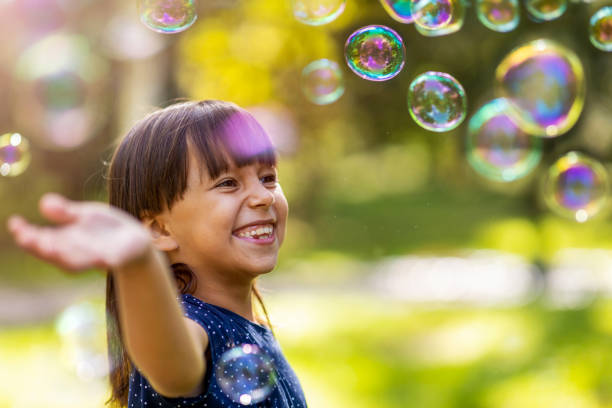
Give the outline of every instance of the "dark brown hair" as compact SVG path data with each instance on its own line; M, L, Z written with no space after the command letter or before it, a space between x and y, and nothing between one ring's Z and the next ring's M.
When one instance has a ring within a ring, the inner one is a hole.
M197 156L205 166L211 178L215 178L228 169L230 159L239 167L258 162L270 165L276 165L276 153L268 137L257 121L247 112L234 104L228 102L208 101L178 103L150 114L136 124L121 141L113 154L108 171L108 181L109 203L140 219L146 216L153 216L173 206L186 192L189 161L188 146L194 149ZM110 367L111 396L106 404L122 407L127 406L130 373L133 367L122 341L113 277L110 271L107 275L106 301L108 350ZM193 293L197 286L196 277L186 264L173 264L172 268L180 293ZM257 288L253 285L253 291L270 326L267 312Z

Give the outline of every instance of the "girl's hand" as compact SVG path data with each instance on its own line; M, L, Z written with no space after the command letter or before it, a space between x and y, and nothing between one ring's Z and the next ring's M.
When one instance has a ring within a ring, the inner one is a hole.
M29 223L20 216L12 216L8 221L8 228L18 245L40 258L62 268L75 271L93 268L115 268L144 259L152 251L151 238L147 229L134 218L123 211L98 202L74 202L56 194L46 194L41 199L39 205L41 213L49 220L60 225L48 227L37 226Z

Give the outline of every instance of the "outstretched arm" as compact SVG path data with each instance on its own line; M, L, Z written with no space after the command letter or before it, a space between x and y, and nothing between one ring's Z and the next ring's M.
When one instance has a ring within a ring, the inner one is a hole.
M149 233L137 220L125 213L102 203L90 202L73 202L55 194L47 194L40 200L40 211L44 216L59 225L48 227L42 227L31 224L17 216L9 218L8 227L18 244L36 256L65 269L76 271L97 267L112 270L118 301L123 340L131 359L159 393L170 397L186 396L198 391L206 370L204 353L208 344L208 338L201 326L184 317L177 299L177 291L164 255L153 248Z

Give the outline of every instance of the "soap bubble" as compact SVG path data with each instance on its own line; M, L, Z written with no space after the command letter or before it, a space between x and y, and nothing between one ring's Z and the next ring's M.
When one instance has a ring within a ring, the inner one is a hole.
M536 40L514 50L501 62L496 71L496 89L498 96L508 98L520 113L521 125L527 133L540 136L554 137L565 133L576 123L583 109L585 94L584 72L581 61L572 51L549 40Z
M498 32L508 32L513 30L518 26L520 19L520 12L518 0L478 0L477 5L477 14L478 18L485 27Z
M19 57L15 66L15 85L18 90L13 105L14 120L25 133L43 147L56 150L68 150L76 148L91 138L102 121L100 105L106 91L107 65L104 59L92 53L92 46L87 39L79 35L61 34L57 33L44 38L28 47Z
M158 33L169 34L178 33L184 31L193 25L197 19L197 13L195 0L140 0L140 19L145 26Z
M346 0L292 0L293 12L296 19L302 23L315 26L327 24L335 20L344 12L346 4Z
M606 6L597 11L590 19L590 42L597 48L604 51L612 51L612 6Z
M272 361L257 345L244 344L230 349L223 354L216 369L218 383L221 388L228 397L235 402L244 405L256 404L266 399L273 390L276 385L277 375Z
M390 16L392 18L397 21L401 23L409 23L413 22L413 18L411 10L411 6L412 0L380 0L383 7Z
M411 10L414 19L414 23L426 29L431 30L441 28L448 24L451 20L451 14L453 10L453 0L413 0Z
M390 79L398 75L404 65L406 54L402 38L393 30L385 26L371 25L362 28L352 33L347 40L345 46L345 56L348 66L359 76L365 79L375 81L382 81Z
M449 74L445 73L429 71L420 75L411 82L408 92L408 107L410 114L417 124L426 129L437 132L449 131L460 125L465 118L467 105L465 91L459 82Z
M64 362L75 371L76 375L83 381L89 381L103 378L109 373L106 344L106 331L103 307L87 301L83 301L72 305L65 309L58 317L55 325L56 331L61 338L62 354Z
M29 165L31 160L31 156L28 141L18 133L8 133L0 136L0 176L11 177L17 176L23 173Z
M570 152L557 160L551 167L546 178L544 190L544 197L549 208L561 215L574 219L579 222L584 222L601 211L606 204L610 193L609 179L605 167L597 161L579 152Z
M525 6L529 14L536 22L549 21L556 19L563 15L567 8L567 0L525 0Z
M518 125L518 121L510 104L506 99L500 98L483 105L469 120L466 148L468 162L478 173L492 180L502 182L509 182L521 178L533 170L541 160L542 152L542 139L526 134Z
M331 104L340 98L344 92L344 84L342 72L339 66L336 62L326 59L320 59L310 63L303 69L301 78L302 80L302 89L306 97L313 103L320 105Z
M429 37L434 37L452 34L460 30L464 24L465 16L465 0L448 0L449 4L451 8L449 21L445 24L436 28L429 28L423 25L416 24L416 16L415 19L415 28L421 35Z

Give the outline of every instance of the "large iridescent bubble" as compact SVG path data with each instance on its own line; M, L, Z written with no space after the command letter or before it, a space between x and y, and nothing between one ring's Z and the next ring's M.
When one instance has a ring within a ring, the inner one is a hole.
M273 390L276 384L277 377L272 359L259 348L255 345L247 344L230 349L223 354L216 368L217 380L219 385L225 394L233 401L242 405L247 405L256 404L266 399Z
M515 113L507 99L499 98L484 105L473 115L469 122L466 146L466 151L468 162L478 173L491 180L501 182L510 182L523 177L533 170L539 163L542 155L542 142L541 138L528 135L519 126Z
M315 26L327 24L336 19L342 14L345 9L346 4L346 0L292 0L293 13L296 19L302 23Z
M30 163L31 157L28 141L18 133L8 133L6 134L0 135L0 176L7 177L12 177L20 175L26 170Z
M362 28L352 33L347 40L345 46L345 57L349 68L359 76L365 79L375 81L382 81L390 79L399 74L403 67L405 62L406 53L402 38L393 30L385 26L375 25L370 25Z
M513 30L518 26L520 19L520 10L518 0L477 0L477 14L478 18L484 26L494 31L501 32L508 32Z
M567 0L526 0L525 5L530 17L537 22L550 21L559 18L566 11L568 4Z
M415 28L421 35L429 37L434 37L452 34L460 30L464 24L465 16L466 0L448 0L448 4L450 7L450 18L447 23L435 28L428 27L427 25L417 23L415 18Z
M321 59L312 62L303 69L301 77L302 83L302 89L308 100L318 105L326 105L334 102L340 98L344 92L344 83L342 71L336 62L326 59Z
M536 40L514 50L501 62L496 71L496 89L498 96L508 98L519 112L523 129L528 133L539 136L554 137L565 133L576 123L583 109L585 94L584 70L581 61L572 51L549 40Z
M154 31L165 34L172 34L184 31L193 25L197 19L197 12L195 0L139 0L140 18L144 25Z
M57 150L69 150L78 147L94 136L96 130L104 120L102 107L106 90L107 68L106 61L93 53L91 43L83 36L58 33L44 38L25 49L18 59L15 68L15 85L17 90L13 106L13 119L30 139L46 148Z
M401 23L412 23L414 18L413 18L411 10L411 6L412 0L380 0L383 7L392 18L397 21Z
M609 176L604 166L599 162L579 152L570 152L560 158L551 166L545 182L544 195L546 202L551 209L562 216L566 216L580 222L584 222L596 215L606 206L610 193Z
M411 82L408 92L408 107L411 117L422 127L430 131L441 132L452 130L461 124L465 117L467 105L465 91L459 82L453 77L446 73L429 71L420 75Z
M612 51L612 6L606 6L598 10L590 19L590 40L593 45L599 49L608 52Z

